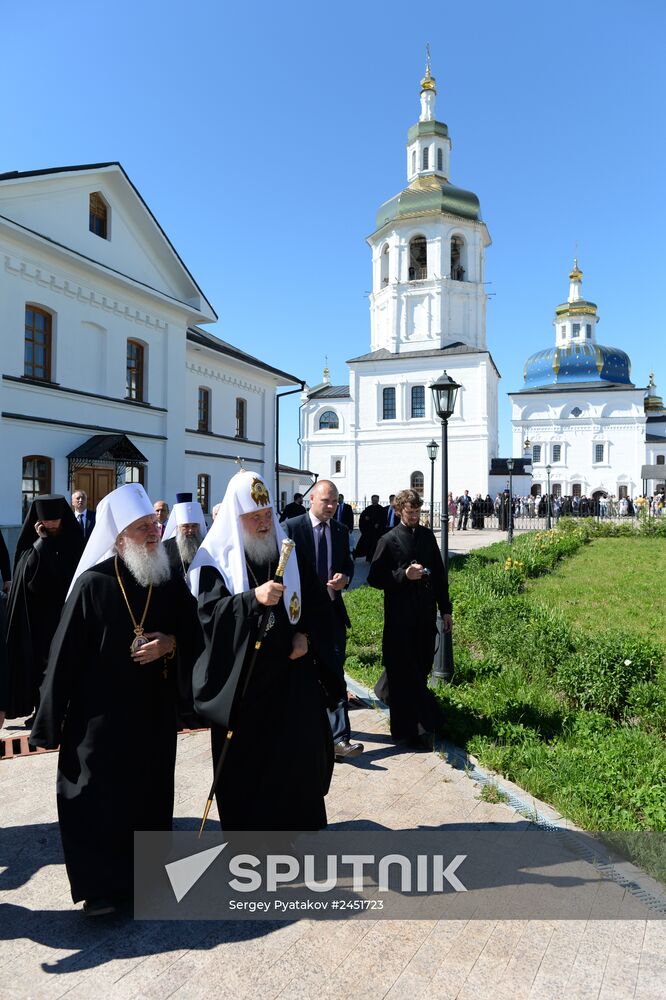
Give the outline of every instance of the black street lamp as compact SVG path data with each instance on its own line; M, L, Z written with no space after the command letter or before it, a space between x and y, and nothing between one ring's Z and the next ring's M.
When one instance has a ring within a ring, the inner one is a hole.
M430 386L435 411L442 423L442 482L441 486L440 545L445 570L448 575L448 538L449 520L448 497L448 420L454 411L458 391L461 387L444 371L438 380ZM451 632L444 633L441 617L438 610L438 626L440 641L433 668L432 675L435 680L444 680L452 678L454 664Z
M551 474L552 468L550 464L546 466L547 480L547 530L551 530L552 525L551 510Z
M508 520L507 524L508 530L508 534L507 539L509 544L512 544L513 538L513 505L512 482L512 478L514 467L514 458L507 458L507 466L509 473L509 489L508 508L507 512Z
M439 445L434 439L426 446L428 457L431 463L431 478L430 501L430 527L434 532L434 469L435 463L439 449Z

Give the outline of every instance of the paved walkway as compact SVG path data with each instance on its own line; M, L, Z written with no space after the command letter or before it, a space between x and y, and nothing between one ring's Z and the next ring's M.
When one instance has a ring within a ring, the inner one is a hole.
M666 921L434 920L397 921L349 920L345 921L141 923L125 919L88 921L71 904L58 838L54 791L56 755L42 755L0 762L2 812L0 981L2 998L82 998L86 1000L195 1000L199 998L279 1000L380 1000L481 1000L594 1000L662 1000L666 995ZM337 765L327 804L330 824L376 824L393 830L464 822L482 830L489 824L525 823L507 804L482 801L476 783L435 754L400 753L389 741L384 716L371 707L352 712L354 731L366 744L366 753L357 764ZM176 807L178 827L190 829L201 813L210 780L210 759L206 732L179 737Z

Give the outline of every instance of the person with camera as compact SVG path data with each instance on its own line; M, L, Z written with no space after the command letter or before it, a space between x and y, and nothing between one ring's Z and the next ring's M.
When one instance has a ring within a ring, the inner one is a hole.
M407 489L397 494L394 505L400 519L398 525L380 538L368 575L368 585L384 591L383 661L388 683L391 734L396 741L404 741L411 749L428 749L432 747L432 734L441 724L441 712L436 699L427 682L433 663L437 633L436 612L439 607L445 632L452 630L452 608L448 592L447 575L434 532L418 523L423 500L415 490Z

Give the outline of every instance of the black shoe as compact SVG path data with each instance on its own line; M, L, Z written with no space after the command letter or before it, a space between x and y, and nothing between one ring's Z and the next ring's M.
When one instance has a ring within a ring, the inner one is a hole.
M434 744L434 738L432 733L425 732L414 737L409 738L403 741L407 748L416 752L432 752Z
M364 751L364 745L360 743L353 743L348 740L343 740L335 743L335 762L344 762L357 757Z
M116 904L109 898L105 897L101 897L96 899L85 900L83 904L83 913L88 917L97 917L115 914L117 909Z

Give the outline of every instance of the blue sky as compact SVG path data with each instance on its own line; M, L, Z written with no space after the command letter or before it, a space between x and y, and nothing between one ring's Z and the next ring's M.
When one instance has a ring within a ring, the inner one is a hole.
M364 238L372 231L376 208L404 186L406 129L417 120L425 41L429 41L438 89L437 117L448 124L453 143L451 181L477 193L493 242L487 253L488 344L501 374L500 450L508 454L510 433L507 393L521 387L523 362L530 353L553 343L553 307L565 299L576 241L586 295L599 306L598 340L629 351L634 383L645 386L651 369L666 396L666 354L662 308L664 289L664 136L666 7L661 0L581 0L577 5L487 0L454 5L342 0L335 5L294 2L284 4L154 0L92 2L35 0L28 5L3 4L0 72L4 97L0 113L0 172L119 159L220 315L216 334L315 385L327 355L334 383L347 382L346 359L369 350L370 253ZM285 405L282 461L298 463L296 403Z

